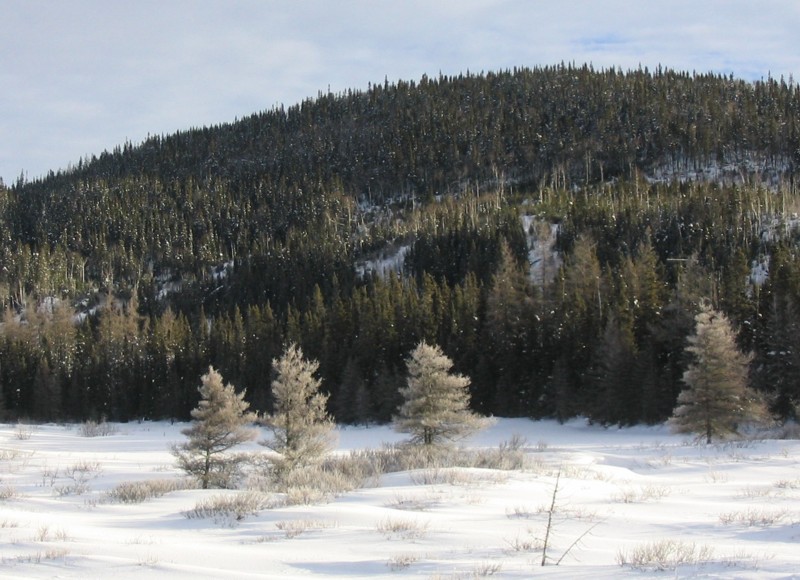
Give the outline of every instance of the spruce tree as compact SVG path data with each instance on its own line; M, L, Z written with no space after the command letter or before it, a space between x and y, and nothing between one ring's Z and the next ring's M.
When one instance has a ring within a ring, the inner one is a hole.
M625 325L613 310L608 318L602 337L593 354L593 362L588 372L589 388L585 396L586 412L590 419L605 425L615 424L624 425L634 424L637 420L640 407L640 385L635 373L634 365L636 358L636 350L630 325Z
M202 398L198 405L191 413L193 425L181 431L190 440L172 449L180 467L190 475L198 478L203 489L211 487L229 487L235 479L241 459L240 457L226 455L225 452L242 443L255 439L256 431L247 427L247 424L255 420L255 414L248 412L249 404L244 400L245 392L237 393L232 385L223 385L222 375L210 366L208 372L200 378L202 383L198 390Z
M407 360L408 375L407 386L400 391L404 399L394 420L394 426L397 431L411 434L411 444L436 445L446 443L468 435L482 427L483 423L480 418L469 410L469 378L449 373L454 363L436 346L431 346L421 341Z
M797 299L790 295L777 295L772 297L766 319L762 352L757 365L759 372L759 386L770 389L775 393L771 403L771 410L782 419L797 419L798 402L800 404L800 318L798 314L800 310Z
M302 350L293 343L284 352L280 359L273 359L273 369L276 375L272 383L273 413L262 418L262 422L271 430L273 437L260 443L281 455L281 459L275 463L279 472L287 472L297 467L317 462L332 446L334 441L333 430L335 425L326 409L328 395L320 392L321 380L315 377L319 365L317 361L304 359Z
M681 433L695 433L705 438L708 444L713 438L737 433L740 423L758 420L764 417L764 408L754 392L748 388L748 365L751 358L737 349L735 334L731 324L724 314L704 304L696 318L696 332L688 339L690 344L686 349L695 358L682 377L687 388L680 393L671 421L674 430Z
M536 329L534 303L524 271L519 266L508 243L503 241L500 246L498 268L493 278L486 302L486 316L487 344L497 377L494 406L494 411L501 416L519 416L525 414L527 398L525 388L529 381L528 372L531 366L529 336Z

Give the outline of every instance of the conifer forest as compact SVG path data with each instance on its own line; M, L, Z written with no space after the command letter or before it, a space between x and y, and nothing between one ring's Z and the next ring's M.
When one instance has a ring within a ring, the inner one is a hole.
M291 343L316 362L329 413L340 423L387 422L396 414L406 382L406 359L420 340L440 347L469 382L471 410L483 415L568 418L581 415L606 426L664 422L673 412L690 362L686 347L703 304L724 313L733 326L740 351L747 354L749 385L764 396L774 420L794 419L800 402L800 89L793 79L740 80L729 76L644 69L626 71L565 65L383 83L340 94L323 93L288 108L276 107L222 125L151 137L141 144L127 143L40 178L0 186L0 413L5 420L186 419L199 400L198 381L211 365L245 395L252 411L271 412L272 361Z

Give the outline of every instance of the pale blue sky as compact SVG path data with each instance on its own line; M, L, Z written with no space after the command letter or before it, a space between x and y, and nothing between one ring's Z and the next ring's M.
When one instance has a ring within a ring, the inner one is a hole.
M688 71L730 73L749 80L800 74L800 0L408 0L294 0L2 0L0 12L0 176L9 185L24 171L31 179L127 141L138 143L149 134L168 134L181 129L225 122L283 103L288 106L325 90L365 89L369 83L452 74L571 62L626 69L658 65Z

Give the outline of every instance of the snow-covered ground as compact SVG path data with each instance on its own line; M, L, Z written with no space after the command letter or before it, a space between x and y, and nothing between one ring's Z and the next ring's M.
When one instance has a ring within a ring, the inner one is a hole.
M204 498L243 491L179 490L134 505L110 500L108 492L123 482L181 479L167 448L183 439L180 424L154 423L116 425L109 436L83 437L77 425L0 426L0 577L5 578L371 578L528 578L542 574L557 578L683 577L783 579L800 577L800 443L796 440L764 440L713 446L698 445L661 427L606 429L577 420L563 425L551 421L501 420L463 444L472 447L495 447L517 434L525 438L531 465L521 472L470 469L424 470L383 475L376 485L347 493L327 503L267 508L240 521L185 517ZM404 439L387 427L340 429L339 451L377 447ZM646 548L661 553L666 573L646 564ZM541 567L542 545L551 514L546 568ZM255 442L243 450L263 451Z

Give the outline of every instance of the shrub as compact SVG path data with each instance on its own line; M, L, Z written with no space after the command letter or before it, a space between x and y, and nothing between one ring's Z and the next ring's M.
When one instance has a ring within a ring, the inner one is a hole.
M424 496L416 495L396 495L386 506L394 509L408 511L425 511L435 506L439 503L439 498L435 495L429 495Z
M296 465L292 470L274 469L265 476L251 477L248 482L248 489L268 490L284 493L285 502L289 505L306 505L328 501L341 494L370 485L376 485L382 472L382 462L380 456L359 452L353 452L344 456L330 456L320 463L305 465Z
M773 484L776 488L781 489L791 489L793 490L800 489L800 478L792 480L778 480Z
M670 495L671 491L667 486L648 485L639 489L625 488L614 496L614 500L621 503L631 503L651 501L658 501Z
M27 424L20 421L17 424L14 434L15 438L19 440L28 440L31 438L33 431L33 427Z
M269 496L258 492L246 491L229 495L216 495L200 500L193 509L183 512L184 516L189 519L201 519L210 518L219 523L229 523L238 522L250 515L254 515L272 505Z
M403 553L401 554L397 554L392 556L387 563L390 570L394 572L406 569L407 568L420 559L418 554Z
M528 463L522 448L525 440L515 437L509 442L501 444L497 449L481 450L462 449L448 446L422 445L391 445L378 449L357 450L345 455L330 455L320 462L287 470L271 461L263 461L264 465L259 465L258 460L250 461L260 473L257 477L252 474L247 483L248 490L284 492L286 503L290 505L306 505L327 501L341 494L370 485L376 487L382 474L403 471L414 471L412 478L416 484L441 484L462 485L492 483L500 483L506 480L504 475L493 473L476 473L465 471L457 467L487 469L516 469Z
M472 472L459 468L432 468L416 471L411 474L411 480L416 485L437 485L444 484L456 486L476 485L488 483L501 483L505 482L505 475L492 472Z
M17 497L17 492L16 488L10 485L0 485L0 501L5 501Z
M502 470L518 470L530 467L531 463L523 448L524 439L515 436L510 441L501 443L496 449L466 449L449 446L395 444L387 445L380 449L363 450L351 452L347 459L354 466L368 479L376 480L381 474L405 471L428 470L439 470L457 467Z
M57 495L61 496L72 495L81 495L89 491L89 482L99 476L102 471L100 463L95 461L82 460L72 465L67 467L60 475L67 482L59 485L55 485L55 480L59 475L58 470L52 474L53 488Z
M524 536L517 536L512 539L507 539L506 542L512 552L534 552L543 550L544 546L543 540L532 535L532 531L528 529L528 534Z
M287 539L291 539L311 530L326 529L335 527L336 523L332 521L302 519L297 520L288 520L276 522L276 528L282 531Z
M730 512L720 515L719 520L724 525L743 525L749 527L767 527L780 522L786 517L788 512L784 509L778 510L765 510L753 508L749 508L742 511Z
M148 480L132 482L125 482L121 483L107 493L110 500L122 503L140 503L153 498L160 497L170 492L187 488L187 482L184 480L170 479L157 479L153 480Z
M427 534L428 528L428 523L415 520L408 519L386 518L378 523L376 526L377 531L382 534L388 539L395 537L399 537L405 539L421 539Z
M99 422L89 420L82 423L78 426L78 434L83 437L92 437L109 436L117 434L119 430L117 426L107 423L104 419Z
M526 469L531 464L524 449L526 442L524 438L515 435L509 441L503 442L496 449L481 449L473 451L474 458L473 463L474 467L509 471Z
M620 566L628 566L634 569L642 571L652 570L656 571L675 570L678 566L686 564L696 564L709 561L713 555L713 548L706 546L697 546L693 543L669 539L646 543L627 551L621 550L617 556L617 561Z
M329 467L313 466L298 467L291 471L283 473L280 480L279 490L286 494L286 500L289 505L295 505L299 504L306 505L328 501L341 494L359 488L364 480L359 477L349 477L342 472Z
M502 570L502 564L498 562L484 562L476 565L473 570L471 575L475 578L480 578L484 577L493 576L498 573Z

